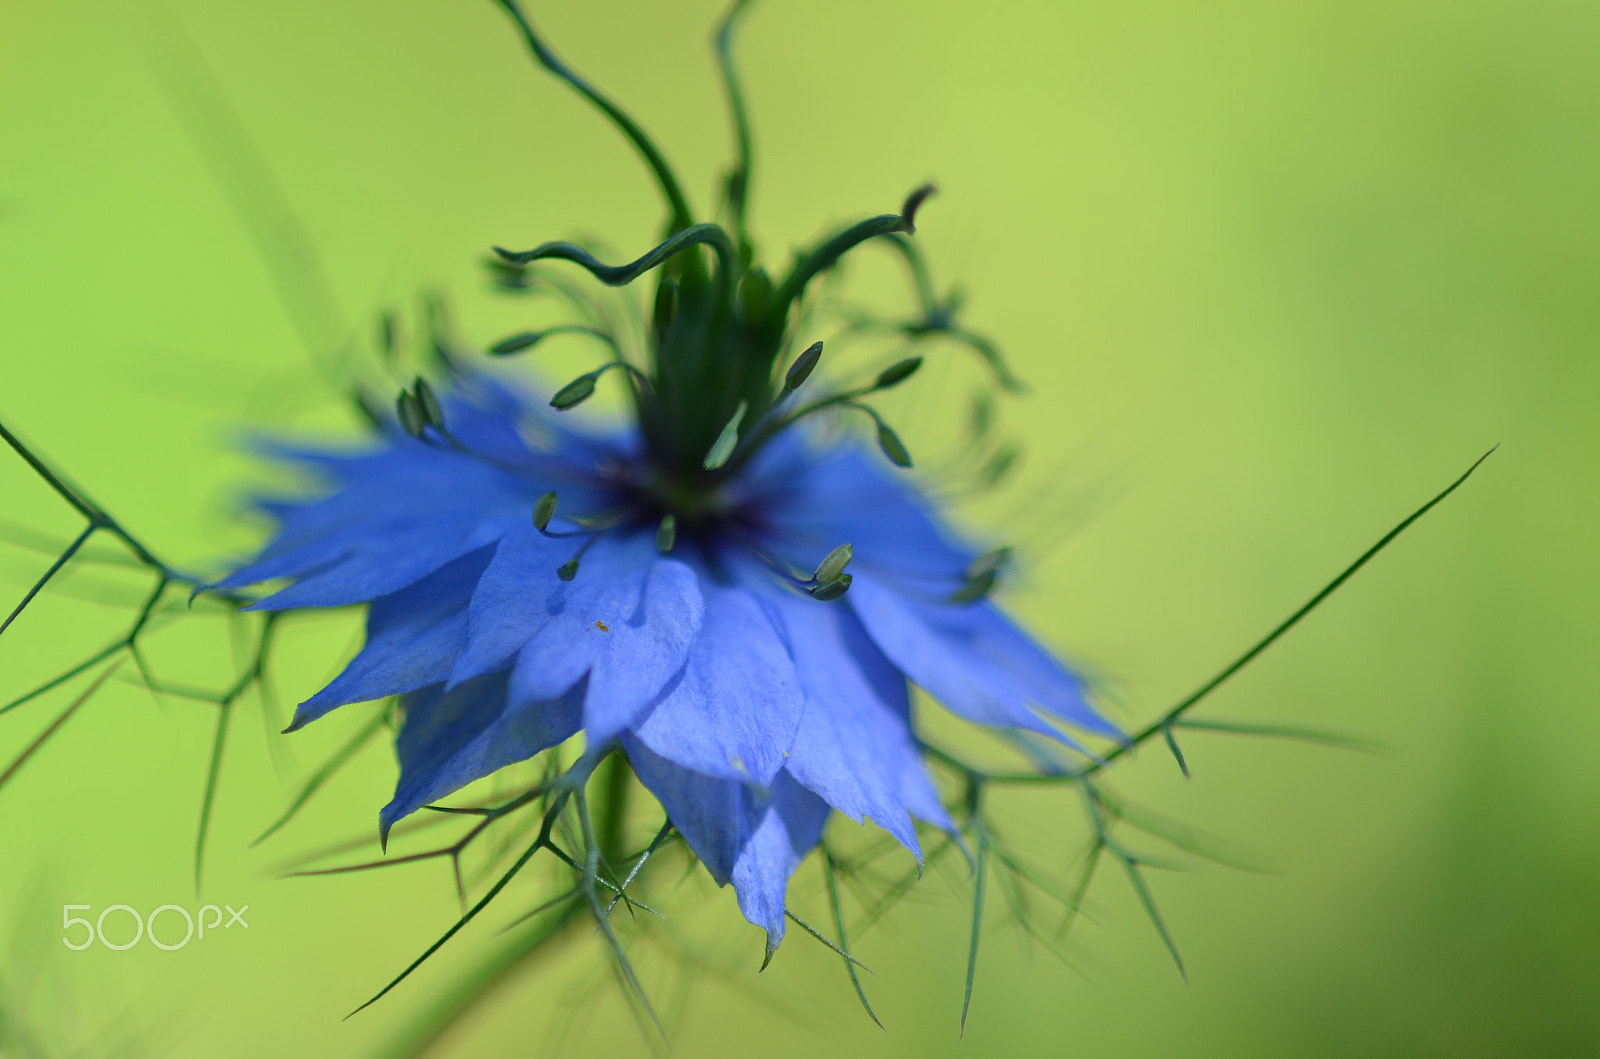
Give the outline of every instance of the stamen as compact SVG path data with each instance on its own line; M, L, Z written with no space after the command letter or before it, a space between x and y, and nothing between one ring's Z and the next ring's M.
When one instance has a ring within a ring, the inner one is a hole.
M611 360L596 369L578 377L558 390L549 401L550 406L564 411L576 406L591 397L595 390L597 380L606 372L615 368L622 368L634 377L645 394L653 392L649 380L643 373L623 360Z
M1010 546L1000 546L972 561L963 573L964 584L947 598L949 603L960 605L969 604L986 598L998 583L1000 573L1011 561L1014 552Z
M444 418L441 407L434 392L424 378L418 376L414 382L413 392L426 424L442 432L444 431Z
M818 586L811 590L812 597L821 602L830 602L843 596L848 590L853 581L853 576L847 573L842 575L837 579L826 584Z
M998 582L998 570L989 570L978 577L968 581L948 598L950 603L959 605L972 603L986 598Z
M879 444L891 461L902 467L912 466L910 454L898 437L871 408L857 403L856 399L896 385L917 371L923 361L921 357L907 358L883 370L872 384L819 399L782 418L776 416L784 400L808 378L820 359L823 343L817 342L800 354L787 372L783 390L751 429L745 444L739 447L732 462L735 469L776 434L804 417L827 408L842 405L860 410L871 416L877 425Z
M396 400L397 418L403 430L410 436L419 440L423 438L426 425L426 416L416 396L403 388Z
M822 561L816 569L812 581L820 585L839 579L853 558L853 546L850 542L835 547Z
M558 501L557 494L553 491L547 491L537 501L533 511L532 520L537 529L542 533L546 530L556 511Z
M845 569L853 558L853 544L845 543L834 548L819 564L807 589L815 600L826 602L837 599L846 593L853 582L853 575L846 573Z
M593 531L568 561L557 568L557 575L563 582L570 582L574 580L579 569L582 557L610 527L601 530Z
M824 346L824 342L818 341L811 345L797 357L786 373L783 393L786 395L795 391L806 381L819 362Z
M997 572L1009 564L1013 557L1013 548L1007 544L993 549L973 560L966 569L963 576L967 580L977 579L991 572Z
M887 458L899 467L906 468L912 467L913 463L910 453L896 433L887 425L877 411L866 405L852 400L843 402L846 407L862 411L872 418L876 426L879 447Z
M541 495L532 512L532 522L541 535L549 539L562 539L580 537L593 537L603 534L625 521L626 516L615 512L592 519L569 516L568 520L578 525L578 529L566 531L555 531L547 528L552 520L557 508L557 495L553 490Z
M657 531L655 543L658 551L664 554L671 552L675 546L676 534L676 523L675 516L669 513L662 518Z
M739 440L739 427L748 408L747 402L741 400L735 412L722 430L705 457L702 465L705 470L717 470L728 462Z
M898 384L908 378L918 370L924 361L920 355L902 360L891 366L880 373L876 380L873 389L878 390L886 390Z
M586 334L600 339L615 350L618 345L611 334L598 328L580 324L559 324L540 330L520 332L503 339L488 348L486 352L491 356L502 357L514 355L532 348L549 336L569 333Z

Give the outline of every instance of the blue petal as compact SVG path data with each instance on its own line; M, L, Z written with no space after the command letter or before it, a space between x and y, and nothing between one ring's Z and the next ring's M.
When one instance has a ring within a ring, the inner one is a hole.
M345 469L351 480L337 493L302 506L270 505L267 509L282 520L278 535L256 561L219 583L224 587L240 587L286 576L299 582L254 605L256 609L273 610L347 605L367 601L397 591L459 556L498 541L511 530L526 523L540 490L537 485L459 454L442 454L407 439L419 451L356 459Z
M217 584L234 589L278 578L296 578L300 583L255 605L260 609L347 605L394 592L463 553L494 542L524 522L538 496L549 488L561 491L564 510L583 512L608 503L610 487L593 472L598 462L627 456L619 444L581 436L552 423L542 423L514 393L484 378L464 380L464 392L445 395L446 416L453 434L471 453L422 442L391 431L382 450L361 454L324 453L269 443L258 446L268 455L306 465L333 491L311 502L262 501L259 506L280 524L274 539L254 561ZM519 428L543 427L551 452L534 453L520 435Z
M849 445L823 451L810 451L803 440L779 438L756 462L749 475L750 502L761 510L767 544L786 560L809 572L832 548L847 542L854 545L854 570L874 569L955 584L973 555L943 523L928 500L896 478L881 458Z
M805 707L792 657L765 607L744 588L702 586L705 603L704 623L681 671L645 716L632 725L633 734L655 753L687 769L728 779L768 784L783 766Z
M656 797L673 825L719 886L728 883L736 862L757 821L758 805L755 792L748 784L712 777L686 770L656 754L626 732L620 739L636 777Z
M748 784L706 776L677 767L626 734L621 739L637 778L659 799L670 820L719 885L733 882L742 913L750 922L767 930L769 955L784 935L784 907L788 880L808 852L819 843L829 811L828 805L784 773L777 774L765 798Z
M949 824L911 739L908 691L904 675L887 660L847 605L822 603L783 591L776 608L786 627L807 704L785 770L833 807L858 822L870 818L908 848L920 861L921 853L912 819L913 813L943 827Z
M530 526L504 540L472 600L468 645L451 676L456 681L501 667L515 653L514 695L529 698L548 698L562 693L586 673L590 674L583 718L592 746L609 741L646 709L684 664L705 616L697 575L682 563L661 557L649 535L599 540L584 558L576 580L563 583L554 571L575 550L572 540L550 541Z
M443 684L434 684L404 697L405 721L396 744L401 770L394 797L380 812L380 832L385 842L390 827L402 817L500 768L528 758L571 737L579 728L582 690L580 686L559 700L535 703L512 703L507 694L507 673L473 679L446 693Z
M1084 697L1080 681L986 601L964 606L916 601L879 582L874 576L858 572L846 599L880 648L909 677L950 710L963 717L982 724L1020 728L1046 734L1075 746L1075 742L1037 717L1035 707L1081 728L1113 738L1122 738L1120 731L1093 711Z
M736 860L731 875L740 910L748 921L767 930L766 954L769 959L784 937L787 883L806 855L820 843L830 806L785 773L778 774L771 788L770 804Z
M490 561L491 549L484 548L454 561L409 587L374 601L369 609L367 643L337 678L298 707L289 731L294 731L340 705L377 699L413 690L444 680L467 639L467 606L475 586Z

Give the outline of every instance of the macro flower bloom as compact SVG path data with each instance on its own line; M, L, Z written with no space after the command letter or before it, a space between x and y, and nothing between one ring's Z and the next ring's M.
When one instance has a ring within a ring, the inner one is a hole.
M279 532L258 558L221 583L231 589L287 577L293 583L254 605L263 611L370 604L366 646L337 678L298 707L292 729L350 703L403 695L399 784L380 816L382 828L483 776L583 733L591 758L616 746L718 883L732 883L746 918L782 939L787 879L819 840L830 812L876 823L921 859L914 821L954 830L923 765L909 710L908 680L970 722L1068 739L1060 724L1115 738L1119 734L1086 703L1080 682L981 593L995 562L957 540L915 488L881 456L846 442L820 443L795 426L715 472L702 468L679 498L641 430L600 436L579 432L486 374L462 374L437 403L444 434L430 426L417 438L390 422L371 451L346 455L279 449L333 487L319 500L266 503ZM560 516L547 519L549 491L559 496Z
M750 140L727 46L738 3L718 38L742 152L725 191L728 226L694 222L670 168L632 120L561 64L513 3L504 3L537 59L596 103L633 142L657 178L669 210L669 238L633 263L611 267L565 241L496 256L501 283L522 288L539 281L535 261L566 260L615 287L652 274L655 308L641 336L578 323L510 336L488 350L500 358L527 352L551 334L578 331L600 339L613 357L555 392L547 410L503 374L444 355L436 387L420 377L387 414L368 410L378 434L370 450L344 454L277 447L275 453L320 477L326 495L265 502L278 533L262 552L215 587L292 582L252 606L268 612L367 604L367 644L339 676L299 706L290 731L346 704L399 696L404 718L396 743L401 777L379 820L384 840L394 822L482 777L582 734L587 751L574 770L580 784L599 759L618 750L717 883L733 885L745 918L767 931L769 956L784 934L787 882L834 812L879 825L921 860L915 822L956 832L927 773L910 711L910 683L972 723L1078 743L1061 726L1117 740L1121 735L1086 702L1081 682L989 600L1009 551L982 552L960 541L906 475L912 456L865 398L914 376L920 356L890 363L866 386L828 391L810 380L824 349L806 334L802 305L813 282L856 245L882 239L903 253L924 296L925 319L902 329L913 339L954 334L1010 382L992 346L954 326L951 305L934 300L910 233L929 186L914 191L900 212L867 219L821 240L776 281L758 264L744 223ZM633 420L606 433L573 428L564 416L612 372L626 384ZM857 412L871 418L882 455L815 430L820 413Z

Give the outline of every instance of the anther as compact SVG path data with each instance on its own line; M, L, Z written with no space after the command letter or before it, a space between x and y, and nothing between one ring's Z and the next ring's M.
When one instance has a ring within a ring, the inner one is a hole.
M748 406L746 401L741 401L731 418L725 425L705 457L703 463L703 468L707 470L715 470L726 464L731 456L739 440L739 429Z
M675 545L676 535L676 523L675 516L669 513L662 518L657 530L655 542L658 551L664 554L672 551Z
M922 357L918 356L905 359L900 361L881 372L874 383L874 389L883 390L890 388L907 379L919 369L923 361Z
M908 450L896 434L883 421L877 420L877 440L881 450L890 461L903 468L910 468L912 464L912 458Z
M991 573L996 573L1009 564L1013 556L1012 546L1004 545L991 550L975 559L968 565L963 575L964 580L975 580Z
M818 364L824 347L824 343L819 340L802 352L795 360L786 373L784 388L785 392L793 392L803 384Z
M560 579L565 582L570 582L574 580L578 571L580 564L579 558L575 556L557 568L557 574Z
M853 575L846 573L836 579L825 584L819 585L811 590L812 598L822 602L827 602L835 600L843 596L848 590L853 581Z
M998 583L999 570L990 569L979 576L971 579L949 597L949 602L960 605L976 602L987 597Z
M599 370L580 376L559 389L549 401L550 406L560 410L570 409L588 399L595 391Z
M838 580L853 558L853 544L845 543L833 549L822 561L816 569L812 581L819 586Z
M521 352L532 347L542 340L545 333L541 331L525 331L507 337L487 348L487 352L494 356L507 356Z
M444 418L441 407L434 392L424 378L418 376L414 382L413 392L426 424L442 432L444 428Z
M413 438L422 439L426 425L426 417L418 399L410 391L402 390L396 401L397 418L403 430Z
M557 494L553 491L548 491L538 499L533 510L532 519L535 526L541 533L545 531L553 518L557 508Z

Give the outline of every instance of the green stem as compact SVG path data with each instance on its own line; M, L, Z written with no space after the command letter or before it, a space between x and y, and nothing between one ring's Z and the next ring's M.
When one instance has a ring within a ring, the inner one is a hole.
M605 773L602 779L603 801L599 808L600 823L598 837L601 853L605 863L617 872L626 853L623 843L625 838L631 771L626 756L619 751L610 755L604 765Z

